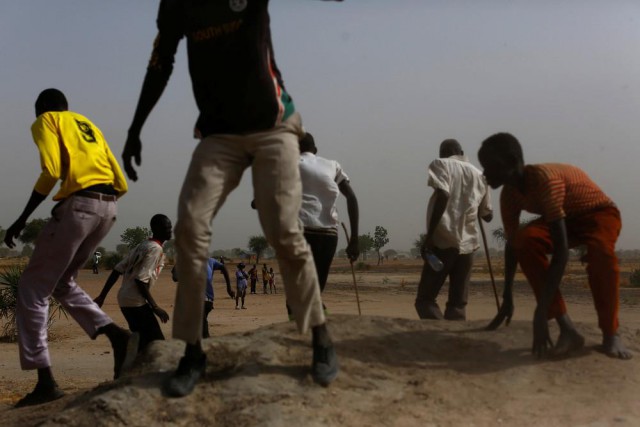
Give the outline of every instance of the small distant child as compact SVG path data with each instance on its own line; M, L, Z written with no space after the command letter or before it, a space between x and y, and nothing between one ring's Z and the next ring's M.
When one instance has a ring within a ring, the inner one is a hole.
M275 282L275 274L272 267L269 270L269 287L270 293L277 293Z
M256 294L256 287L258 276L257 266L255 263L252 268L251 268L249 272L251 287L251 294Z
M247 280L250 276L244 271L245 265L244 263L239 263L237 267L236 273L237 285L237 290L235 299L236 301L236 309L246 309L245 304L245 298L247 286ZM240 299L241 301L241 307L237 306Z
M140 337L139 342L138 352L142 352L151 341L165 339L156 316L165 324L169 319L169 314L158 305L149 291L157 279L164 265L163 243L172 237L172 224L169 218L161 214L157 214L152 217L150 224L152 232L152 238L141 243L134 249L120 262L116 266L108 278L99 296L93 301L101 308L110 290L122 274L123 282L118 294L118 303L131 331L138 332Z
M269 281L269 271L267 267L267 263L263 264L262 272L263 290L264 294L267 294L268 285Z
M92 266L93 274L99 274L99 264L102 256L101 252L97 251L93 253L92 262Z

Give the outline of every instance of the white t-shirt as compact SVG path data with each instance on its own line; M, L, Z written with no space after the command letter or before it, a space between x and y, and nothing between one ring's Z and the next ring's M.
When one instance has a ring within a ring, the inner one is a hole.
M448 158L440 158L433 161L428 167L428 185L436 189L441 189L449 195L448 203L444 213L433 235L435 246L442 249L451 248L457 248L461 254L471 253L479 248L479 241L478 210L482 216L489 215L492 211L489 189L481 171L473 165L463 156L452 156ZM435 200L435 192L429 201L427 216L427 226L428 228Z
M336 202L340 193L338 185L344 181L349 181L348 177L344 172L338 162L326 159L309 152L300 154L300 174L302 185L302 202L299 217L306 229L329 229L338 227L338 218L336 206Z
M146 304L146 300L140 292L135 281L136 279L149 284L149 288L155 283L164 265L164 255L162 246L156 240L147 240L140 244L133 250L120 262L116 265L115 270L123 275L123 282L118 294L118 303L120 307L139 307Z

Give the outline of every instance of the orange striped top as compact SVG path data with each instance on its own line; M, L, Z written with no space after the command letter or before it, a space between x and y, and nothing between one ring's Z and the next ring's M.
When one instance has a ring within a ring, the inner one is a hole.
M519 218L522 210L539 215L548 223L564 218L571 218L601 208L615 205L611 199L594 183L584 171L572 165L548 163L544 164L526 165L524 169L524 191L520 192L518 188L506 184L501 193L501 213L506 236L510 239L519 226Z

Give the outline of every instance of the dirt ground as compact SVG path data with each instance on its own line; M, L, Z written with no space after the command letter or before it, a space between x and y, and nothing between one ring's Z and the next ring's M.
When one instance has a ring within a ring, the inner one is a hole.
M59 401L31 408L15 409L11 406L34 386L35 372L20 371L16 343L0 342L0 426L27 425L287 425L492 426L496 425L627 426L640 425L640 288L621 288L620 335L637 357L629 361L611 360L596 350L601 338L582 266L572 262L562 286L570 314L587 340L586 349L569 359L536 361L529 352L534 301L527 284L520 279L515 288L515 314L511 326L490 333L481 330L496 313L495 299L484 262L478 258L472 281L466 322L419 321L412 307L422 262L415 260L399 260L355 271L363 316L359 316L349 264L336 260L323 298L330 311L329 320L342 365L340 377L326 390L311 383L306 372L310 360L309 337L298 335L292 323L286 321L284 292L277 276L278 294L263 294L259 284L257 295L247 295L247 310L234 310L234 302L225 295L222 277L216 274L216 303L209 317L212 338L204 342L210 361L206 377L190 397L171 401L161 396L158 389L163 375L175 365L182 346L173 339L153 346L128 377L112 383L112 354L107 338L88 339L72 319L61 319L55 322L49 337L55 377L67 396ZM175 287L167 268L152 291L158 303L172 315ZM84 269L77 280L91 296L97 295L109 273L102 270L97 276ZM116 302L116 285L103 308L119 324L126 325ZM623 283L634 264L623 264ZM445 284L438 302L444 307L447 289ZM501 277L500 261L494 261L497 277ZM170 337L170 322L162 326L166 336Z

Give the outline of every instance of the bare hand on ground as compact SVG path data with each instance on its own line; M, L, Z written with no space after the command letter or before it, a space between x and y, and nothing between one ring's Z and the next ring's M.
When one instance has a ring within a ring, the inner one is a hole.
M532 353L538 358L542 358L546 357L553 346L553 344L550 338L547 315L547 310L543 310L539 307L535 310L533 325L533 338Z
M498 328L504 321L506 327L510 324L514 311L514 307L512 299L504 299L502 304L497 314L494 318L486 328L486 330L494 330Z

